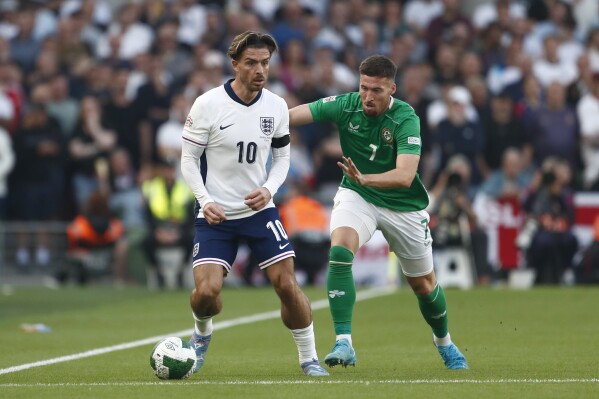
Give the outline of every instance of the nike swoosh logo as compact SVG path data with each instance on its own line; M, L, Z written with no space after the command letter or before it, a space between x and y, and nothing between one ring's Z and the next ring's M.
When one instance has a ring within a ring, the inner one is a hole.
M221 125L219 126L220 130L224 130L233 125L235 124L234 123L224 126Z
M279 249L281 249L281 250L288 246L290 244L288 243L284 245L279 245Z

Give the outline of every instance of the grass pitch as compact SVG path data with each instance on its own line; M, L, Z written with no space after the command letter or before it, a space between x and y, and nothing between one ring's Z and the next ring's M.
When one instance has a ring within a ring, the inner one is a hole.
M73 288L55 291L39 288L18 289L11 295L0 296L0 398L186 398L321 398L432 398L599 398L599 346L597 342L599 323L595 307L599 300L599 288L538 288L527 291L480 289L468 291L446 290L449 307L450 330L454 340L468 359L471 369L466 371L447 371L431 342L431 331L421 318L414 295L407 288L356 303L353 338L358 360L356 368L330 368L331 378L317 379L305 377L299 368L296 349L291 336L275 313L263 314L280 308L273 289L226 289L223 293L224 311L215 320L217 326L204 368L189 380L162 382L154 376L149 365L150 351L157 338L192 328L187 292L150 292L142 288L116 290L104 287ZM314 314L318 353L322 360L335 342L329 309L316 307ZM26 333L19 327L24 323L42 323L53 328L51 333ZM325 288L304 289L314 304L326 302ZM32 363L58 358L64 361L34 367ZM246 324L236 325L241 317L262 314L262 320L242 319ZM104 353L88 352L99 348L105 348ZM63 357L84 353L87 357ZM114 346L129 343L128 349Z

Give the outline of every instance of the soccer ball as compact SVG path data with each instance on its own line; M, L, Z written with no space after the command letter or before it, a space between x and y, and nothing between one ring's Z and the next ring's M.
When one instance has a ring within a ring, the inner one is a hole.
M189 344L178 337L168 337L157 343L152 350L150 360L150 365L157 377L161 379L187 379L192 373L196 363L196 354Z

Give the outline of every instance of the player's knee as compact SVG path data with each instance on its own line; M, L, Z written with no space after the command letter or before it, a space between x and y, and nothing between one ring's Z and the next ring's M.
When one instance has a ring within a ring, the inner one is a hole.
M283 302L293 300L299 291L299 287L296 280L294 275L290 273L281 273L276 276L276 278L271 281L275 290L277 294Z
M436 281L433 273L427 275L418 277L412 277L407 279L414 293L419 296L424 296L428 295L435 289Z
M196 288L192 292L192 301L198 303L215 303L220 293L220 289L212 285L208 284L201 284Z

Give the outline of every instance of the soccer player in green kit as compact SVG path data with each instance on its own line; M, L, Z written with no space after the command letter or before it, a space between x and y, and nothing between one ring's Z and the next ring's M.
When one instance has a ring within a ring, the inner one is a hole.
M290 125L294 126L323 121L335 123L339 131L340 141L344 156L338 164L345 174L335 197L330 226L331 234L330 260L327 281L328 298L336 335L336 344L324 360L329 367L339 364L345 367L356 364L356 355L352 345L352 318L356 295L356 290L351 267L355 252L369 240L377 229L381 230L391 249L397 256L403 272L417 298L422 315L433 331L433 341L448 369L468 369L466 359L453 342L448 331L448 315L444 291L437 282L434 273L430 231L428 225L430 217L425 210L429 201L428 194L417 172L421 148L419 119L410 105L392 97L396 89L395 79L396 67L389 57L374 55L364 59L359 68L360 78L359 91L325 98L290 109Z

